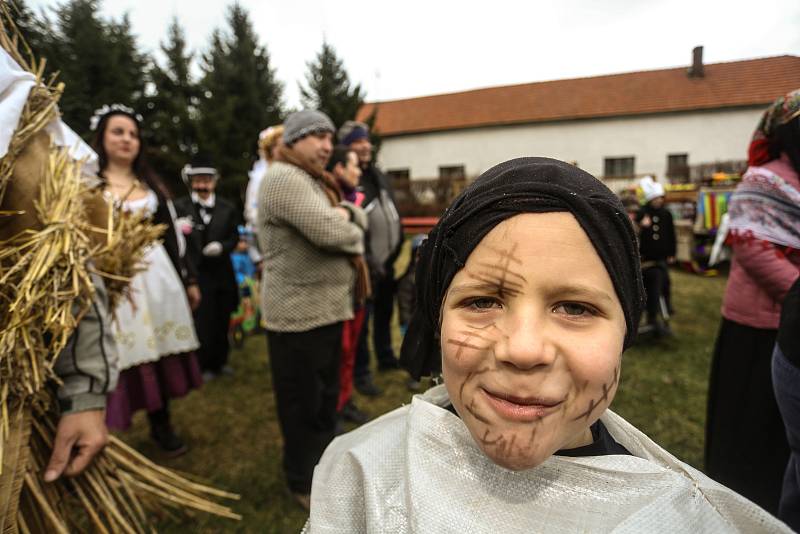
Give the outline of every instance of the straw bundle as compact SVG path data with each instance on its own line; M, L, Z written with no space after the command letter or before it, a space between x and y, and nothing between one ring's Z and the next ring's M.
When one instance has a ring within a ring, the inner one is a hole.
M144 213L128 213L114 205L108 194L103 193L102 188L96 187L86 191L83 198L86 209L86 216L89 222L88 233L92 247L93 271L103 277L109 300L108 307L113 313L121 299L130 297L130 282L134 275L145 269L144 256L148 246L160 238L166 228L166 225L153 225Z
M148 513L168 515L170 510L187 513L204 512L232 519L241 519L238 515L211 500L215 498L237 499L238 496L193 482L155 464L112 436L102 454L79 476L71 479L69 484L60 483L50 484L43 483L38 475L48 463L58 420L51 410L36 414L31 423L31 442L30 461L24 479L17 518L22 531L67 533L88 521L93 532L118 532L136 534L153 531ZM75 509L85 513L85 517L76 516Z
M230 518L240 517L212 500L237 496L198 484L150 462L114 437L81 476L44 485L39 475L50 458L59 417L50 392L58 381L52 366L93 298L94 288L88 275L92 264L106 279L115 300L124 296L131 277L139 270L146 246L164 230L136 216L126 216L108 204L98 203L98 192L88 188L81 178L81 163L73 160L66 150L55 149L42 129L57 116L56 104L63 86L43 81L44 62L36 62L28 49L29 62L16 51L21 42L5 1L0 0L0 44L20 65L35 73L38 83L31 92L6 156L0 159L0 317L4 318L0 326L0 533L65 532L88 525L97 532L139 533L153 531L151 514L200 511Z

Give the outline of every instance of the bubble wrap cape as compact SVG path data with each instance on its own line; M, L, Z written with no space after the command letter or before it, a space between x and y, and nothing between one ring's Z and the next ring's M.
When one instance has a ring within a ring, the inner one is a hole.
M635 456L616 455L574 458L554 456L538 467L517 473L495 465L480 450L461 420L443 407L449 403L443 384L413 398L412 403L389 413L371 423L336 439L327 449L314 473L310 517L304 533L464 533L469 532L514 533L564 533L587 532L637 533L674 532L792 532L788 527L748 500L675 458L615 413L607 410L601 419L614 438Z

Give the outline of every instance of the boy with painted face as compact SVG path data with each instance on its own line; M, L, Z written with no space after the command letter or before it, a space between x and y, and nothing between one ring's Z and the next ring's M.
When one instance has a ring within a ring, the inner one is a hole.
M332 442L315 471L308 532L683 532L788 531L784 525L753 504L670 455L609 409L620 381L622 353L634 340L643 300L638 249L632 224L618 198L597 179L573 166L546 158L521 158L502 163L483 174L454 201L422 246L417 273L417 309L403 343L402 360L414 377L442 371L444 382L400 408Z

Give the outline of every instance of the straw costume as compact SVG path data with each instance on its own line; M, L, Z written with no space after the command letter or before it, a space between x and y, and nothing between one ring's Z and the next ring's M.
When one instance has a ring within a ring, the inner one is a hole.
M139 269L144 247L159 236L161 230L136 217L123 216L109 205L96 186L82 178L83 156L92 156L83 144L71 151L60 147L75 146L78 137L59 121L57 103L64 85L43 78L44 62L38 62L20 39L8 4L0 3L0 81L3 97L0 107L0 270L0 316L4 317L0 338L0 532L68 532L74 529L134 533L152 531L151 517L168 507L180 510L200 510L228 517L239 517L209 499L233 495L197 484L154 464L113 437L83 473L71 479L44 484L41 473L50 456L61 408L55 399L66 383L56 375L57 357L68 344L79 345L72 332L95 313L104 314L95 304L102 301L110 309L125 292L131 276ZM114 385L111 369L102 388ZM107 298L97 290L105 287Z

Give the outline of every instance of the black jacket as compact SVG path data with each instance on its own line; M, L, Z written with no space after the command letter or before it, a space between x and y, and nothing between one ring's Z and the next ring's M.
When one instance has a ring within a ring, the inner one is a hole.
M197 283L197 271L186 257L188 250L182 256L176 232L175 222L171 208L171 203L163 193L156 188L153 189L158 199L158 205L152 219L153 223L166 225L167 227L164 233L161 237L163 241L163 245L173 265L180 276L185 286L191 285Z
M648 204L641 208L636 217L636 221L640 226L640 251L642 261L662 261L675 256L676 252L676 237L673 218L669 210L664 207L656 209L652 205Z
M230 256L238 241L238 226L240 222L240 215L233 204L217 195L210 222L206 225L200 216L199 209L188 195L175 201L175 207L180 217L189 217L192 222L192 230L187 236L187 258L198 273L227 276L228 274L233 275L233 269ZM221 255L214 257L207 257L202 254L203 248L209 243L214 241L221 242L223 250Z
M787 359L797 367L800 367L800 337L798 334L800 331L800 278L798 278L788 292L782 304L782 310L779 328L777 338L777 344Z

